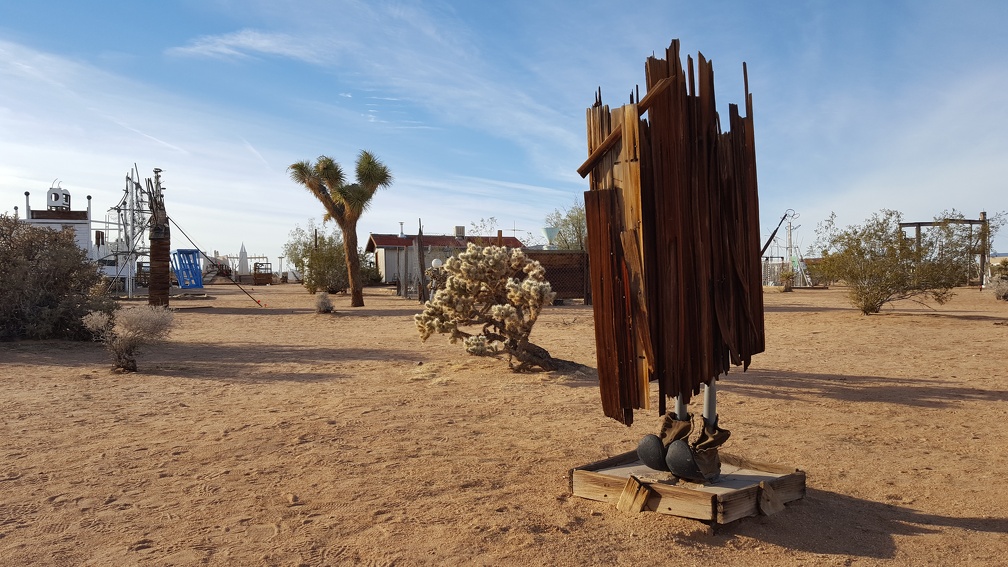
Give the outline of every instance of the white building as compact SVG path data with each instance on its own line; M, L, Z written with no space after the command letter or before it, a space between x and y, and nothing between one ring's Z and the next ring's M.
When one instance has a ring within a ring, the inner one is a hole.
M93 230L91 196L87 195L87 209L75 211L71 209L71 194L60 187L51 187L47 193L45 209L32 209L30 201L30 192L25 191L25 208L24 222L36 226L49 228L57 231L67 228L73 228L77 245L87 253L88 258L98 263L104 275L114 278L131 278L135 276L135 263L127 261L128 246L119 239L111 243L106 240L106 230ZM14 217L18 216L17 206Z

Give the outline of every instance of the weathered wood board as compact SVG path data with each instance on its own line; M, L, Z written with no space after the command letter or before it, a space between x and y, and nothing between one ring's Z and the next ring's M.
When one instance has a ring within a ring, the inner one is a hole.
M569 488L572 495L613 504L623 511L633 512L646 510L709 522L713 524L726 524L744 517L760 514L769 515L782 510L785 504L805 497L805 472L784 466L754 462L724 453L720 454L722 466L719 481L707 484L696 484L677 479L670 473L650 469L638 459L635 450L611 458L572 469L569 473Z

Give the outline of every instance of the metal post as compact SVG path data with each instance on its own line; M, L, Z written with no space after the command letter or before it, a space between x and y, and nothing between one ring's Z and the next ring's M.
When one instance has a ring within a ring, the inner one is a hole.
M126 274L124 279L127 296L131 300L134 296L135 284L134 280L135 274L135 268L131 269L131 265L136 267L136 259L134 256L134 226L131 220L132 211L135 205L134 195L136 182L132 179L132 172L127 182L126 199L125 203L126 209L123 219L123 232L125 236L124 242L127 248L127 252L125 256L126 268Z
M705 384L704 391L703 414L705 425L713 426L717 422L716 403L716 391L715 380L712 378L709 383Z
M980 290L984 289L986 283L986 275L990 267L989 254L989 225L985 211L981 211L979 216L980 226L980 273L979 278Z
M675 399L675 406L674 406L677 419L683 421L687 420L688 418L687 408L683 402L683 397L680 393Z
M789 220L787 228L787 249L786 253L788 266L793 269L792 246L792 224Z
M97 252L93 243L92 222L92 210L91 206L92 196L87 194L87 216L88 226L87 231L89 246L88 244L89 259L93 260L97 260Z

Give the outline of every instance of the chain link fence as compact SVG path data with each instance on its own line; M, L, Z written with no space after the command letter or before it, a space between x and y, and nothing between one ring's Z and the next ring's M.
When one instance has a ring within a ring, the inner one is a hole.
M538 261L546 269L545 279L550 282L552 290L556 293L555 302L570 302L578 300L582 300L586 305L591 304L591 296L590 281L587 252L578 250L538 250L531 249L525 250L525 254L528 258Z

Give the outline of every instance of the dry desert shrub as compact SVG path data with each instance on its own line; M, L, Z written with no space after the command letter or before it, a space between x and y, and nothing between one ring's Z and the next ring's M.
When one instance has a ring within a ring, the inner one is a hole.
M93 311L82 317L83 324L93 335L96 340L102 342L113 357L113 370L128 372L137 372L136 354L143 347L157 343L166 339L174 325L174 313L164 306L145 306L120 309L112 313Z
M1008 301L1008 276L1002 276L995 276L991 281L991 282L995 297L1000 300Z
M835 224L835 214L819 225L817 246L821 251L822 258L819 265L828 280L846 282L851 303L866 315L879 312L884 304L907 299L920 302L928 298L942 305L952 297L954 287L962 283L962 265L959 256L946 253L941 231L932 231L924 234L918 244L906 237L900 226L902 215L898 211L883 209L860 225L852 225L841 230Z
M780 271L780 280L782 284L782 292L792 292L794 284L796 280L796 273L790 266Z
M316 313L331 313L335 309L328 292L322 292L317 296L315 304Z

